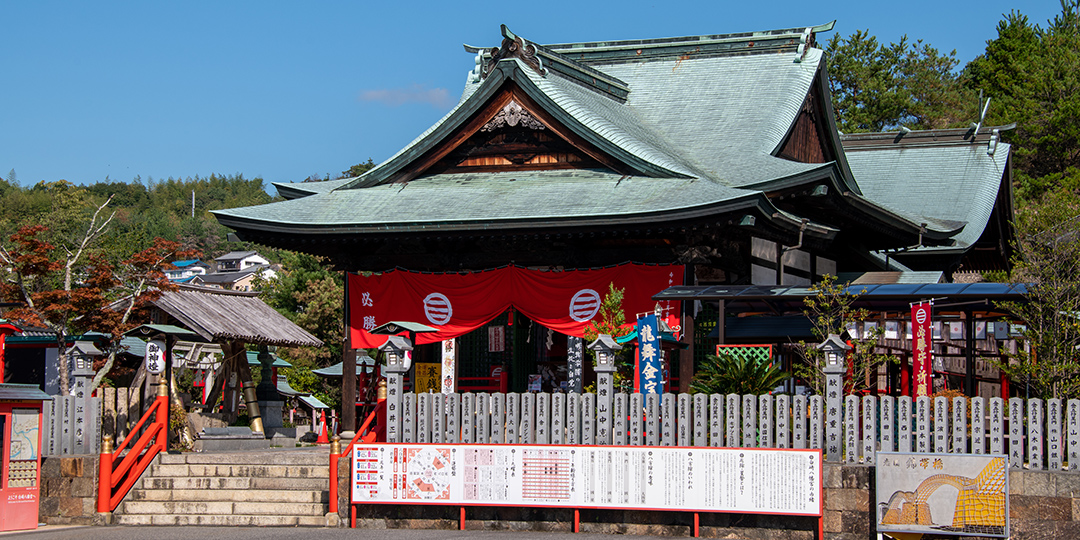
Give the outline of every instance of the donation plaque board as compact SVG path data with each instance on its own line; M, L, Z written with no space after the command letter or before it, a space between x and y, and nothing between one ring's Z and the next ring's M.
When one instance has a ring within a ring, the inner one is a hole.
M516 506L636 509L822 516L822 455L820 450L724 449L700 447L660 447L481 445L372 444L355 447L352 470L352 503L431 504L474 506Z

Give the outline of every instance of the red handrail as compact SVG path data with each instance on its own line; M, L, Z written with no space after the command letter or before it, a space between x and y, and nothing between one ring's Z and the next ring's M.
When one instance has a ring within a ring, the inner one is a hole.
M111 447L112 438L108 435L104 438L100 455L97 512L113 512L145 470L161 451L165 450L165 438L168 422L168 397L160 391L154 402L124 440L114 452ZM126 454L122 454L145 424L146 429ZM119 465L114 467L115 462L119 459Z
M330 457L329 480L330 484L329 493L329 513L336 513L338 509L338 502L337 498L338 484L337 474L338 470L338 462L341 456L349 455L353 447L361 440L367 443L385 439L385 413L386 403L385 396L381 391L377 404L350 442L342 449L340 445L340 440L336 438L331 444ZM378 419L377 425L373 429L370 425Z

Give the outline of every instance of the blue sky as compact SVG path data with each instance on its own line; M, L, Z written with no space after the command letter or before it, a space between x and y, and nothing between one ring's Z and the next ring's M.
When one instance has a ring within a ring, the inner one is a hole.
M821 41L865 28L886 43L906 34L946 51L955 49L962 64L981 53L1003 15L1016 8L1040 25L1060 11L1059 0L1020 2L949 0L890 3L861 1L681 2L414 2L67 2L0 0L0 176L13 169L20 185L64 179L81 185L104 180L124 181L239 173L271 182L299 181L311 175L334 175L360 161L386 159L441 117L457 99L473 60L461 45L498 46L503 22L517 34L540 44L740 32L816 25L837 19L835 31L818 36Z

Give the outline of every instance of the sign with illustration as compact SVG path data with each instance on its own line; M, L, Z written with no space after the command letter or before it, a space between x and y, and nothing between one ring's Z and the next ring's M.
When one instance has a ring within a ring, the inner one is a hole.
M1010 534L1008 513L1008 471L1007 456L990 454L980 455L878 452L877 456L876 479L876 519L878 532L958 535L1007 538Z

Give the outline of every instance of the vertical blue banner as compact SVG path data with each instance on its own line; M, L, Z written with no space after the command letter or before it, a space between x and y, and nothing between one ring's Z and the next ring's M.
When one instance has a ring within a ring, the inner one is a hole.
M663 385L661 367L659 329L656 314L650 314L640 317L637 321L638 346L639 350L639 370L640 390L641 394L657 394L662 393Z

